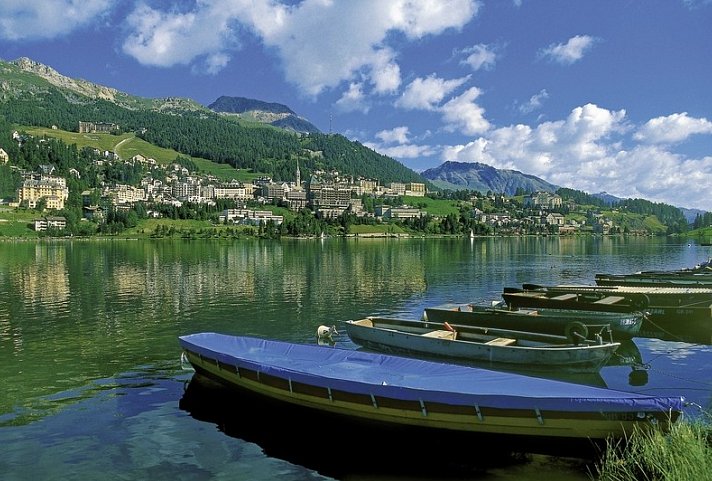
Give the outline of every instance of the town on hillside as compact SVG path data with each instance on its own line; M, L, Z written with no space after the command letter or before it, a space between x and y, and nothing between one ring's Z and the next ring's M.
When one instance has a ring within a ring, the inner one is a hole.
M307 211L324 222L344 225L343 217L347 216L351 224L392 223L416 232L464 235L514 235L533 234L620 233L649 234L643 229L622 228L609 217L589 207L583 210L571 200L550 192L537 192L508 197L502 194L471 192L446 194L458 201L458 214L431 212L425 198L439 199L448 198L441 192L427 192L426 184L417 182L380 184L378 180L343 176L334 171L315 171L303 180L297 159L294 171L294 180L277 182L266 176L255 178L249 182L234 180L225 182L212 175L199 172L190 159L180 157L173 163L161 165L153 159L140 154L124 159L113 152L90 148L81 149L77 154L82 159L39 165L29 169L27 159L16 166L6 151L0 145L0 165L10 169L19 178L14 198L6 202L10 208L36 210L39 214L34 223L35 231L44 231L89 234L100 232L115 233L133 223L125 221L130 214L135 218L176 217L175 210L191 206L178 218L191 218L190 212L200 212L218 225L269 226L280 234L304 234L298 230L279 230L285 219L272 208L278 206L296 213ZM59 146L50 146L52 139L33 137L13 131L12 139L20 145L32 143L39 149L59 150ZM79 129L88 132L109 132L117 126L82 122ZM70 207L77 211L80 222L69 222L65 214ZM102 229L109 222L113 229ZM70 196L76 199L69 206ZM79 187L82 192L71 192Z

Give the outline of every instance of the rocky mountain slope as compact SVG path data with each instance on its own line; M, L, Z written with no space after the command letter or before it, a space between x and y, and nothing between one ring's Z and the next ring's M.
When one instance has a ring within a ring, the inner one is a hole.
M514 195L519 188L529 192L542 191L555 192L559 187L532 175L525 174L519 171L498 169L482 163L469 163L448 161L435 168L424 171L421 175L440 188L456 190L468 189L483 192L489 191Z
M149 99L131 95L110 87L100 85L81 79L74 79L61 74L51 67L25 57L8 62L0 62L0 99L12 99L28 92L33 94L46 93L52 88L56 89L72 102L83 104L88 100L104 100L115 104L120 107L133 110L148 109L160 112L191 111L210 111L191 99L172 97Z
M304 118L299 116L287 106L279 103L274 103L241 97L237 97L221 96L214 102L209 105L208 108L223 115L236 115L242 118L253 120L300 133L316 133L320 130Z

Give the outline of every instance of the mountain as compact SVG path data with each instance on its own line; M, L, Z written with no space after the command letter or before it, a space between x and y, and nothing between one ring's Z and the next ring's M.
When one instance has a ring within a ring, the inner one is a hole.
M307 120L299 116L286 105L241 97L237 97L221 96L214 102L207 107L213 111L225 115L234 115L244 118L249 119L299 133L319 133L319 129Z
M345 176L378 179L383 185L393 182L426 182L420 175L397 161L342 136L313 132L303 135L295 135L300 118L286 107L248 99L243 104L244 112L261 112L275 116L272 120L278 128L227 114L219 114L190 99L171 97L156 99L138 97L84 80L66 77L50 67L26 58L9 62L0 61L0 115L11 124L51 128L77 133L81 121L112 123L118 126L117 133L130 132L154 145L174 150L184 155L230 165L239 169L246 169L255 175L268 175L278 181L293 180L297 160L304 178L319 170L334 170Z
M696 218L699 214L701 216L706 215L707 211L696 209L680 208L681 211L689 223L693 223Z
M51 67L24 57L8 62L0 62L0 101L15 98L28 93L33 95L46 93L55 88L71 101L82 104L92 100L102 100L110 102L118 106L132 110L148 109L159 112L194 111L210 111L206 108L191 99L172 97L149 99L130 95L113 88L100 85L81 79L75 79L62 75Z
M601 192L599 193L592 194L592 196L601 200L605 203L610 206L620 203L622 199L606 192Z
M435 185L443 189L460 190L466 189L483 192L489 191L514 195L519 188L529 192L544 191L554 193L559 187L532 175L525 174L515 170L501 170L482 163L472 163L448 161L435 168L429 169L421 173L423 177L429 180Z

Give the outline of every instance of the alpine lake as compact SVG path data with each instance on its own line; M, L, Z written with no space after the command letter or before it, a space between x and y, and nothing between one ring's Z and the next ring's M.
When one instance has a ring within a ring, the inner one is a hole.
M504 288L532 284L593 284L594 273L623 273L691 267L709 258L712 250L684 239L639 237L526 237L518 238L353 238L205 241L173 240L124 240L0 241L0 475L1 480L158 480L465 479L506 480L522 479L577 480L590 479L585 466L573 459L535 456L462 460L468 466L453 473L439 468L439 459L448 456L447 449L418 445L410 446L417 469L406 462L370 464L373 453L366 438L355 450L336 425L275 423L269 412L251 415L219 389L195 387L191 370L181 364L180 335L206 331L316 344L316 327L374 315L420 318L426 305L499 301ZM567 380L625 391L679 396L712 412L712 324L708 331L687 333L683 329L664 338L637 337L625 345L625 355L638 360L634 367L621 361L601 368L600 373ZM358 349L343 332L336 339L336 347ZM700 407L690 406L684 414L689 418L703 416ZM432 461L432 469L423 469L423 459ZM327 457L319 455L325 446L332 447ZM187 401L188 391L198 391Z

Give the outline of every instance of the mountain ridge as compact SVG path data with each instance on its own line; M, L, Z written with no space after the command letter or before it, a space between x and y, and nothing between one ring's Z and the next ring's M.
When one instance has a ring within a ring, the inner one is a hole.
M243 97L221 96L212 103L208 105L209 109L222 115L234 115L264 123L299 133L314 133L321 131L306 119L298 115L289 106L279 103L273 102L269 102Z
M425 170L420 174L435 185L443 189L460 190L466 189L482 192L490 191L513 195L520 189L527 192L544 191L554 193L559 187L535 176L514 170L498 169L487 164L476 162L472 163L466 162L447 161L437 167Z

